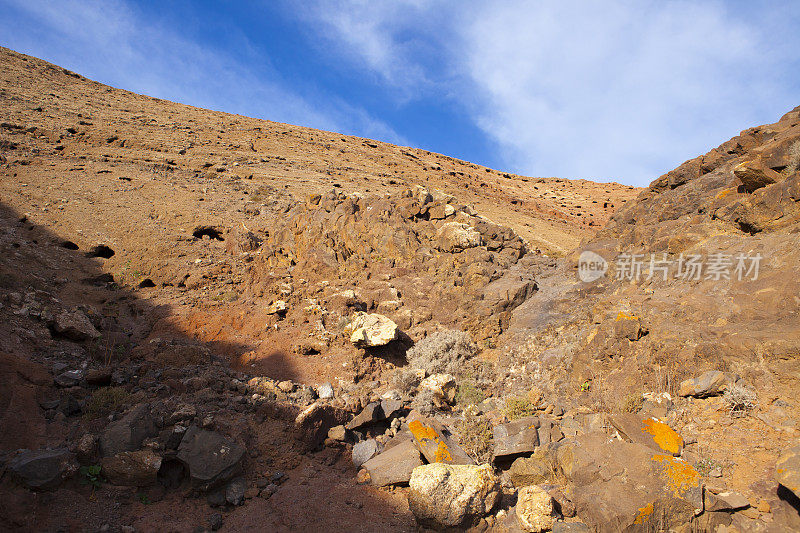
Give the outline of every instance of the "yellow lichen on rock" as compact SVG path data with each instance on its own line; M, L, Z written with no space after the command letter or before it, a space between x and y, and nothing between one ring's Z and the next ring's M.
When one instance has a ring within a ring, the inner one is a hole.
M667 489L673 493L673 495L679 498L683 498L688 494L689 490L700 486L700 475L692 466L685 462L668 455L658 454L653 456L653 460L661 464L663 469L662 474L667 484Z
M651 502L645 506L639 509L636 519L634 520L634 524L642 524L651 516L654 511L654 503Z
M615 319L615 321L628 320L636 320L639 318L638 317L632 314L628 314L623 311L620 311Z
M643 421L644 426L643 431L652 435L655 442L661 449L674 455L680 454L684 442L681 436L666 424L662 423L655 419L650 418Z

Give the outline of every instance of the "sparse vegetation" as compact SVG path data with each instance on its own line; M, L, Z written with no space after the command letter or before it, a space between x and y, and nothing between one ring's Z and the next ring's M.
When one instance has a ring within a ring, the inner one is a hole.
M130 395L124 388L115 386L103 387L96 390L89 399L86 404L86 416L91 419L98 418L120 410L129 404Z
M457 429L461 438L460 443L463 449L480 464L491 461L493 434L491 423L486 418L482 416L465 413L463 418L457 425Z
M644 402L644 397L640 394L628 394L625 398L620 408L622 412L632 413L636 413L640 411L642 407Z
M464 363L476 355L478 350L476 345L472 341L467 333L454 330L447 330L434 333L421 340L407 352L407 358L411 365L425 370L429 373L447 373L457 376L461 375L465 369Z
M728 409L731 417L743 417L748 415L755 407L757 403L757 397L755 392L742 385L733 382L724 392L723 398Z
M457 405L463 406L476 405L482 402L485 398L483 391L479 387L475 378L470 375L459 381L457 385L457 391L455 399Z
M536 404L530 400L530 398L526 396L518 396L514 397L511 397L506 400L505 414L510 420L514 420L534 415L536 412Z
M423 377L420 371L417 369L409 367L398 368L392 375L391 382L392 387L404 394L412 395L416 390L420 383Z
M92 486L93 491L101 486L101 465L87 465L80 468L81 480L81 484Z

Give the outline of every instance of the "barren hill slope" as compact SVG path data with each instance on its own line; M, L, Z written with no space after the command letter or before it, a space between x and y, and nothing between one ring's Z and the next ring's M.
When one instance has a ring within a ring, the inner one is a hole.
M32 168L18 170L19 177L35 176L47 159L56 165L48 169L91 191L128 177L135 188L154 179L160 187L170 187L169 197L147 185L140 193L150 199L157 197L170 204L153 208L174 211L179 201L183 211L213 212L217 201L230 203L236 195L241 209L259 185L272 185L300 197L337 188L343 192L380 193L398 191L416 184L454 195L497 223L509 226L536 248L559 255L569 251L584 237L603 225L613 211L638 192L634 187L554 178L532 178L504 173L431 152L327 132L190 107L111 88L45 62L2 48L0 84L5 123L38 129L18 138L19 151L14 159L22 159L29 149L39 150ZM208 190L207 204L195 203ZM32 192L28 193L31 202L39 201Z
M655 180L647 190L587 182L510 176L425 151L178 105L103 86L45 62L2 49L0 80L0 497L0 529L147 531L246 530L291 531L417 531L420 525L482 530L783 531L800 529L799 362L797 233L800 216L800 107L774 124L753 128ZM609 270L590 280L587 259Z

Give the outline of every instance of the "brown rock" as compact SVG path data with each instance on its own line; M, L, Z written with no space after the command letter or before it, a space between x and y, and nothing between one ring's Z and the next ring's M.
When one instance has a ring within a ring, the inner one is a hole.
M162 458L149 450L142 450L131 452L122 452L110 457L102 458L102 474L111 484L129 486L147 486L155 483L157 479L157 474L161 466Z

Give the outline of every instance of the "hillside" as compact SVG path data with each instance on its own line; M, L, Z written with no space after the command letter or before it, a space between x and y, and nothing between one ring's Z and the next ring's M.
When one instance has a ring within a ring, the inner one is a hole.
M771 125L752 128L655 180L649 188L511 175L413 148L189 107L108 87L35 58L0 48L0 383L0 529L99 531L318 531L414 531L425 528L485 531L784 531L800 528L798 286L800 107ZM606 274L587 279L587 260L607 265ZM686 265L701 262L703 270L689 276Z

